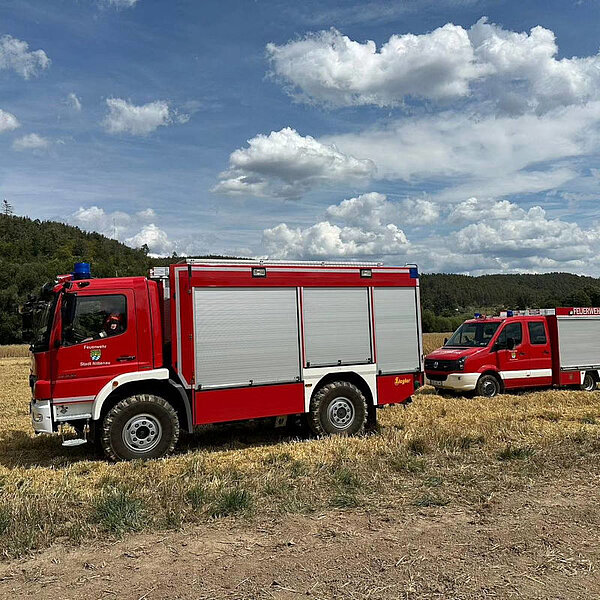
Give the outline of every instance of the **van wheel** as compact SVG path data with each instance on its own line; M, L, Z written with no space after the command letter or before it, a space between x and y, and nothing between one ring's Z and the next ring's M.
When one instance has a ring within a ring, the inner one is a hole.
M365 397L358 387L348 382L342 381L335 381L321 387L314 395L311 401L308 421L311 429L317 435L355 435L364 431L368 414L367 402Z
M168 454L175 448L179 435L179 421L175 409L165 400L158 396L150 394L138 394L133 396L125 398L116 404L106 415L102 423L101 436L102 447L107 457L113 460L151 459L159 458Z
M495 376L491 375L482 375L479 379L477 383L476 390L476 395L491 398L496 396L501 392L500 384L498 380Z
M583 381L581 385L581 390L589 392L596 390L596 380L591 372L586 372Z

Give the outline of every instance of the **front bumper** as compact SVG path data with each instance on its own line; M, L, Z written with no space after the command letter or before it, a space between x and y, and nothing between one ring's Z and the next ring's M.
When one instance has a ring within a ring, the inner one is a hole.
M426 384L437 388L461 391L474 391L481 373L458 373L440 374L430 373L426 375Z
M33 429L37 433L53 433L54 431L53 426L50 400L36 400L32 399L30 405L30 411Z

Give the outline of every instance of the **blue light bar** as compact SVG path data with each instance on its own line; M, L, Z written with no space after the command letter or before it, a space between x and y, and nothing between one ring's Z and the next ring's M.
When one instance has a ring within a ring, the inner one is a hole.
M513 310L508 310L506 311L507 313L507 317L511 317L515 315L514 314Z
M475 313L474 316L474 318L479 319L477 318L481 318L481 314L479 313Z
M72 274L73 275L73 279L78 280L83 279L87 279L91 278L90 264L86 262L79 262L74 264L74 270Z

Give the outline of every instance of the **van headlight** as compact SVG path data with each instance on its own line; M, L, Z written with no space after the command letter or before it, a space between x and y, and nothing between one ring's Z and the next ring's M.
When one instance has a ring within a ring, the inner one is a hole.
M465 356L457 360L457 365L459 370L464 370L467 357Z

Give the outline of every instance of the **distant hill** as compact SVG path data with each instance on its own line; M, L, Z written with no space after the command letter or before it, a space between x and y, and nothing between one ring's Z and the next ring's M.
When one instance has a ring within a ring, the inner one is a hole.
M58 274L71 272L74 262L85 261L92 263L92 273L97 277L116 276L145 275L151 265L166 264L179 258L154 259L149 257L147 248L135 249L96 233L87 233L76 227L55 222L34 220L24 217L0 215L0 344L22 342L21 318L18 312L19 305L26 300L28 294L36 294L43 283L54 280ZM549 273L537 275L488 275L477 277L449 274L427 274L421 276L421 283L424 331L453 331L463 319L477 311L494 313L503 308L552 307L561 305L600 306L600 280L566 273Z
M498 274L475 277L455 274L425 274L421 276L421 287L424 331L450 331L455 329L466 316L472 316L475 311L494 314L503 309L548 308L559 306L600 306L600 279L566 273L555 272L542 274Z
M26 300L28 294L37 293L43 283L54 280L58 274L71 272L75 262L84 260L92 263L95 276L126 276L146 273L151 260L147 255L147 250L135 250L117 241L96 233L87 233L75 227L56 222L33 220L23 217L0 215L0 344L21 342L21 318L17 311L19 304Z

